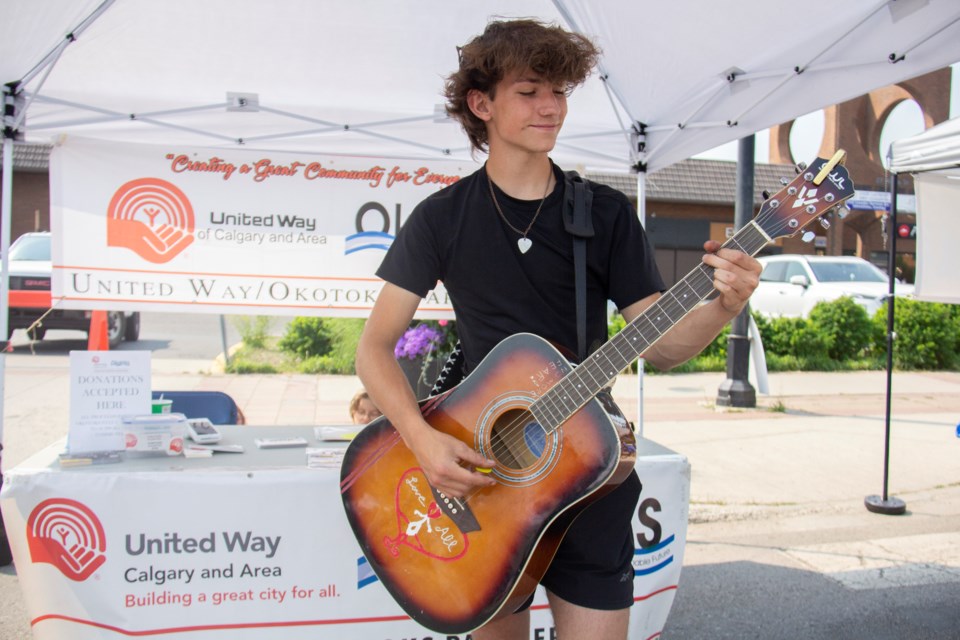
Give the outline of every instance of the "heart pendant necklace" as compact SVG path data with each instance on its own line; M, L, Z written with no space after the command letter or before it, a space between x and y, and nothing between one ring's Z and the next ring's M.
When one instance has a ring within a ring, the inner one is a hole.
M525 254L532 246L532 242L527 235L537 219L549 192L552 174L552 169L551 174L548 178L544 194L539 204L533 217L525 230L522 231L511 224L504 214L497 200L493 187L492 181L487 174L488 185L491 197L496 210L505 223L513 230L521 236L517 241L517 245L521 254Z

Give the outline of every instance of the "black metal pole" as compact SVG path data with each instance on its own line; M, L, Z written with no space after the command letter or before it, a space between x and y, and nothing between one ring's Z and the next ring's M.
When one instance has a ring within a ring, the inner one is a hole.
M228 342L225 316L221 314L220 319L221 339L224 358L225 369L229 370L231 363L231 359Z
M750 343L748 333L749 305L731 321L731 329L728 339L727 368L727 378L719 387L716 402L718 406L749 408L756 407L756 393L749 381L749 359ZM734 228L735 232L750 222L753 216L754 198L754 176L755 136L752 134L739 140L738 151Z
M896 240L898 233L896 222L898 187L897 174L892 174L890 215L887 226L888 248L888 283L887 313L886 404L885 434L883 473L883 496L869 495L865 498L865 507L871 512L889 515L900 515L906 512L906 505L902 500L888 495L889 462L891 424L893 353L895 335L894 330L896 266Z

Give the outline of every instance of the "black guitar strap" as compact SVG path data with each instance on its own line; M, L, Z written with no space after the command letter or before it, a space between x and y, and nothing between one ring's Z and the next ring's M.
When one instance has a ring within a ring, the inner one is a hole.
M437 395L451 389L465 377L464 366L464 359L459 340L453 350L448 356L429 394L431 396Z
M572 235L575 276L577 330L578 346L578 362L582 362L587 356L586 321L586 240L594 235L591 213L593 195L588 183L575 171L566 171L565 176L563 218L566 231ZM431 390L430 395L437 395L450 389L465 378L462 352L458 341L453 351L448 357Z
M577 333L578 341L578 362L583 362L587 355L586 318L586 239L594 236L591 214L592 204L592 193L587 182L576 171L567 171L565 175L564 209L563 207L565 229L573 237L573 249L575 276Z

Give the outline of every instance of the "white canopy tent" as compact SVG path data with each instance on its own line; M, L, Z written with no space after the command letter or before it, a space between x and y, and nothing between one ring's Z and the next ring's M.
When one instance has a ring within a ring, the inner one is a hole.
M960 118L954 118L912 137L894 142L891 146L890 172L895 174L914 173L917 208L917 264L915 297L922 300L960 304L960 285L951 262L955 252L956 239L960 236L960 154Z
M400 157L472 158L464 134L441 113L442 80L456 65L456 49L495 17L533 17L557 23L593 36L604 51L600 72L571 98L571 111L553 156L560 165L639 172L641 210L644 203L643 174L826 106L960 61L960 7L955 0L741 0L734 2L686 0L658 3L629 0L421 0L414 2L303 0L4 0L0 5L0 81L5 89L0 298L0 331L6 331L7 285L6 251L10 237L13 139L50 142L63 134L132 142L151 142Z
M350 3L300 0L265 3L254 0L5 0L0 7L0 80L17 95L17 113L5 123L30 139L47 141L60 133L133 141L255 147L357 154L470 158L464 135L438 112L443 78L456 66L456 47L480 31L490 17L535 16L593 35L604 50L602 69L575 97L555 157L562 164L625 170L638 163L653 171L710 148L883 86L960 61L960 8L954 0L807 0L746 0L722 3L691 0L657 3L616 0L600 3L583 0L423 0L415 3L355 0Z

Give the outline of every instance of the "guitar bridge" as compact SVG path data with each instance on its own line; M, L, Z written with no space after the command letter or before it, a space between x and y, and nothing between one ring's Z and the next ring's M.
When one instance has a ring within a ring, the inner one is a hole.
M459 498L455 498L447 496L436 489L431 487L436 503L443 513L451 519L461 532L465 534L474 532L480 530L480 526L474 515L465 501Z

